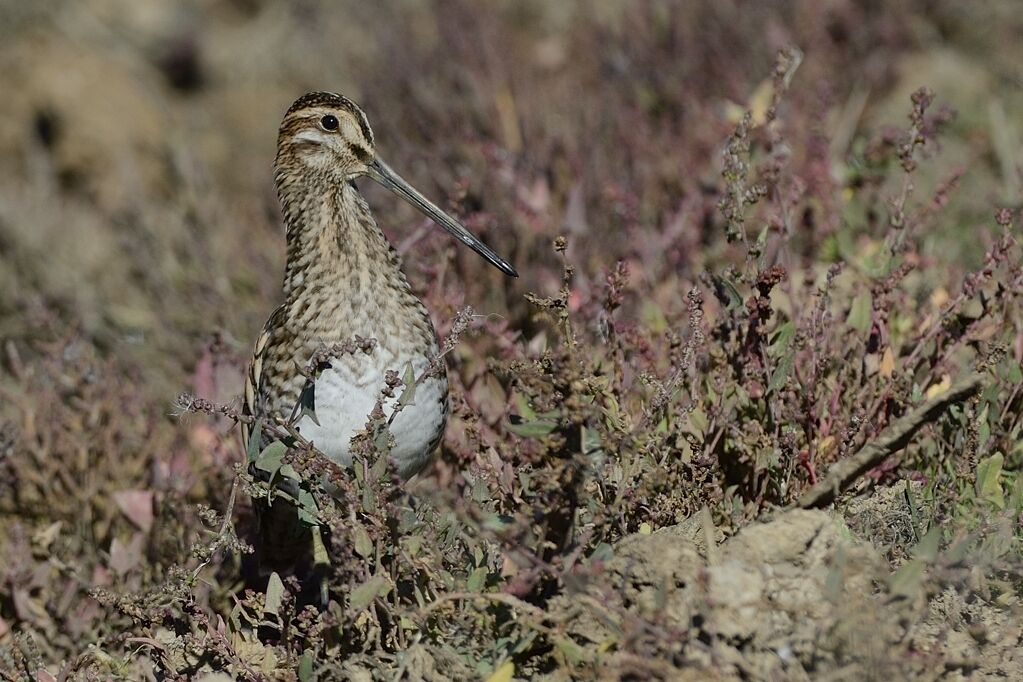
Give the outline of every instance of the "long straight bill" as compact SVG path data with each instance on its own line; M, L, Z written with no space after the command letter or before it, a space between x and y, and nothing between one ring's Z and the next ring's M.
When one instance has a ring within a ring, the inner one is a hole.
M373 179L418 209L437 224L464 244L471 248L493 265L509 276L518 277L516 269L454 219L425 197L380 159L376 159L368 165L368 175Z

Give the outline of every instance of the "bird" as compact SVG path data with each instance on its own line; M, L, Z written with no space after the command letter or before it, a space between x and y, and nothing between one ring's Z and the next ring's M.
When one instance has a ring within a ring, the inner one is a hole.
M273 177L285 227L286 253L282 303L271 315L257 338L245 378L242 414L250 418L242 430L243 447L248 452L259 420L297 418L295 430L327 457L343 467L352 466L352 439L362 433L379 400L385 417L390 417L399 396L383 393L389 381L411 368L418 382L411 404L404 404L388 425L393 444L388 453L400 478L409 479L428 465L443 436L448 412L448 381L443 360L437 369L438 338L428 310L412 290L402 268L402 259L379 227L355 181L369 177L423 213L436 224L508 276L519 276L514 267L390 168L377 153L374 135L364 110L346 96L330 92L312 92L299 97L286 111L279 128ZM255 505L259 527L256 551L260 572L293 568L309 551L309 531L299 521L296 507L274 500L272 507L262 500ZM332 357L312 385L315 404L313 414L304 414L296 408L310 380L302 370L318 350L354 339L373 340L372 351ZM266 434L261 432L259 446L266 446Z

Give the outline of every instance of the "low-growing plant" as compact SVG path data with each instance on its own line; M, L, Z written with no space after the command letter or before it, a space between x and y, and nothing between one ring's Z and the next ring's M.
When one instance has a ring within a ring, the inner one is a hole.
M881 549L894 571L878 590L887 605L905 604L907 629L923 619L929 599L943 590L971 592L1004 606L1018 603L1023 441L1023 261L1016 208L992 208L993 221L964 227L950 207L965 171L941 162L941 136L954 134L955 115L926 87L913 92L906 123L881 129L853 126L844 145L831 145L829 118L847 114L821 85L817 96L795 91L804 72L826 58L785 49L745 105L718 115L683 98L671 78L709 85L674 59L673 10L628 9L622 22L631 37L602 68L631 78L611 103L625 112L594 157L540 135L539 118L524 125L541 150L524 150L511 87L481 78L481 89L494 88L500 131L481 123L452 164L484 169L454 192L453 207L474 227L509 226L499 234L533 270L529 290L486 291L487 304L507 303L507 316L475 314L452 284L475 272L430 242L424 298L438 317L451 387L451 421L436 464L414 481L402 484L388 465L388 420L375 409L350 469L329 461L292 427L317 401L309 389L289 420L255 422L206 390L217 367L240 376L245 344L220 337L202 351L195 394L171 402L139 390L143 367L109 355L62 317L40 312L35 341L5 345L0 453L0 552L0 672L5 678L190 679L218 671L251 680L380 679L538 676L642 678L704 668L710 602L683 628L666 616L666 597L648 609L626 608L607 569L623 539L690 522L727 536L783 509L829 503L846 512L853 495L902 486L906 512L895 519L850 515L849 526ZM312 531L315 571L256 583L247 574L256 497L293 505ZM931 244L959 229L984 253L972 272ZM421 378L395 366L380 396L409 404ZM337 355L373 353L372 338L319 351L306 370L311 380ZM832 479L829 475L885 438L893 444L860 475ZM455 132L444 107L425 94L417 130ZM472 73L490 73L457 30L447 44ZM572 28L577 50L609 36L593 17ZM704 123L690 148L673 120L729 120L728 126ZM609 633L597 647L581 639L575 626L588 618ZM437 78L454 92L459 81L446 60ZM247 453L238 446L237 427L257 429ZM966 379L981 387L945 401ZM407 81L377 77L383 94ZM939 404L903 433L904 419ZM724 56L707 67L730 73ZM479 9L481 31L493 15ZM717 143L721 163L705 155Z

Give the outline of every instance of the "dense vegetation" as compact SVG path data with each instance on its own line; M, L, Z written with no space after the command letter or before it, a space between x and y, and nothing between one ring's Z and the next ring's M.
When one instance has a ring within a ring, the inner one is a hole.
M0 133L0 674L6 679L318 679L667 679L966 678L1022 675L1020 515L1023 510L1023 255L1019 241L1023 164L1020 30L1013 0L963 10L954 0L795 2L724 3L347 2L91 0L0 4L0 80L6 93ZM240 379L257 330L278 299L284 248L269 173L279 116L296 95L311 89L339 89L364 105L386 160L510 258L523 276L512 283L385 194L366 190L440 330L451 375L453 414L437 465L405 486L386 467L387 437L368 439L354 470L340 470L300 443L244 454L238 435ZM331 602L324 610L302 603L294 577L253 590L242 572L253 526L250 498L269 491L247 473L247 457L275 473L304 479L306 519L325 529Z

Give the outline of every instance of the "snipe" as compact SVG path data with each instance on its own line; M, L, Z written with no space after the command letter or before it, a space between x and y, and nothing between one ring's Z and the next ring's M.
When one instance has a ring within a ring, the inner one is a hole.
M318 349L358 337L377 340L372 353L335 357L314 382L315 419L305 415L295 424L301 435L329 457L345 466L352 464L351 439L362 431L383 390L388 370L403 371L409 364L417 377L424 374L438 351L437 336L425 306L413 293L401 268L401 259L377 225L354 181L366 175L398 195L506 274L518 276L513 267L405 181L378 157L367 117L354 102L338 94L320 92L303 95L288 109L280 126L274 177L286 229L287 259L284 280L284 303L272 314L259 337L246 378L243 412L253 416L286 418L293 414L306 380L301 371ZM427 465L443 434L446 421L448 385L445 372L434 372L416 388L414 403L403 408L389 426L394 441L391 456L399 474L407 479ZM264 567L293 564L304 540L294 506L274 503L271 509L257 502L260 519L259 560ZM393 398L382 405L386 416L393 410Z

